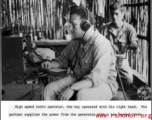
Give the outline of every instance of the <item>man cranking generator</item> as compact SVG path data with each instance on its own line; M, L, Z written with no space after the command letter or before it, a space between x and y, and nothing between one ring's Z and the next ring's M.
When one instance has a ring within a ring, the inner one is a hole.
M101 32L104 36L110 40L114 47L116 51L117 61L116 59L116 64L117 68L118 76L122 81L123 86L122 87L124 86L124 90L125 88L126 90L130 88L132 84L133 80L133 76L132 71L129 65L128 58L128 57L127 53L129 48L136 49L138 48L138 44L136 32L133 26L125 22L124 18L125 10L124 6L119 3L120 2L115 2L110 5L110 11L112 20L113 21L107 24L102 27Z

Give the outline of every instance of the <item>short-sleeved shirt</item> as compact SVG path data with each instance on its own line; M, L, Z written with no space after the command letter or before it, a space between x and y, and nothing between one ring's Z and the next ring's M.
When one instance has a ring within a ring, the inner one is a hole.
M87 34L87 38L88 38L87 42L84 46L79 42L82 40L78 39L72 40L61 53L59 57L55 59L59 62L60 68L65 68L70 67L74 70L73 71L77 77L81 78L81 80L86 79L88 79L92 81L94 86L97 86L102 83L105 82L109 84L111 88L113 93L117 93L116 92L118 88L118 85L116 81L117 71L116 73L115 64L115 59L116 61L114 50L109 41L104 36L99 33L97 29L93 29L90 35Z
M135 30L133 26L124 21L123 24L122 28L121 28L116 36L115 36L113 32L114 32L113 22L112 24L112 22L105 25L101 28L101 32L106 38L110 40L113 45L115 45L115 47L116 47L118 51L117 50L117 54L123 54L123 58L117 58L117 62L116 62L118 67L128 66L129 65L128 60L127 49L130 45L131 43L136 41L137 43L138 38L137 40L137 35Z

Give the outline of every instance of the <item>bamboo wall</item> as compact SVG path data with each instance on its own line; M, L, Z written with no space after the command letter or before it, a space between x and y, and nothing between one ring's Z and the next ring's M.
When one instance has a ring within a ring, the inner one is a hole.
M5 30L10 30L11 34L17 34L21 33L26 34L32 33L33 35L42 36L49 39L63 39L63 26L64 22L63 9L63 1L66 1L64 0L2 0L2 26L4 29Z
M149 14L150 16L149 11L150 11L149 9L150 5L149 0L120 0L126 7L126 13L125 17L126 21L134 26L137 32L138 40L139 44L139 48L136 52L134 51L130 51L129 54L130 55L129 58L130 66L135 70L142 75L145 80L145 82L148 82L149 74L149 49L150 51L149 45L150 37L149 30L150 32Z

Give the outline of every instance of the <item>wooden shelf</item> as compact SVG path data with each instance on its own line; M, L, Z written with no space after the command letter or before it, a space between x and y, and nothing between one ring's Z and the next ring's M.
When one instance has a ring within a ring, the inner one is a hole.
M66 40L54 40L56 39L52 40L50 40L46 39L48 40L37 41L33 41L33 43L34 43L38 46L62 46L63 44L63 46L67 45L70 41Z
M124 4L125 7L135 7L142 6L149 5L149 2L142 2L144 3L140 3L128 4Z

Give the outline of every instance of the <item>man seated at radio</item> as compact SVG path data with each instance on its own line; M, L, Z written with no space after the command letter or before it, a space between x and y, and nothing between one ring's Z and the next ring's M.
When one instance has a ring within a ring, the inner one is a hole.
M78 100L111 100L116 94L118 87L116 80L117 73L115 67L115 59L114 51L109 41L94 28L93 23L94 25L94 19L88 9L81 7L76 7L71 10L70 15L70 21L73 27L72 34L73 32L74 39L70 41L70 42L66 47L61 53L60 56L50 62L46 61L41 64L42 67L49 70L53 68L66 68L70 67L72 71L65 77L61 79L54 81L50 83L45 87L44 94L44 99L47 100L61 100L63 101L70 100L74 93L76 94L75 99Z

